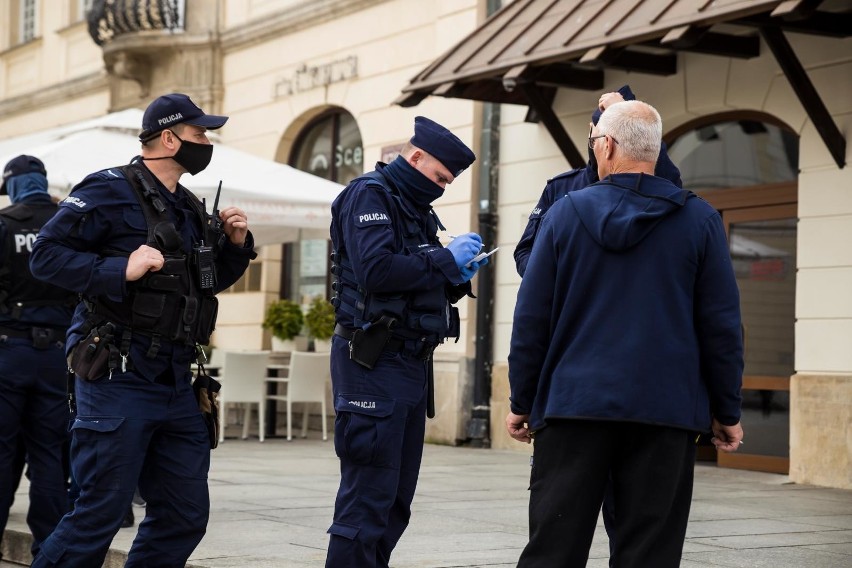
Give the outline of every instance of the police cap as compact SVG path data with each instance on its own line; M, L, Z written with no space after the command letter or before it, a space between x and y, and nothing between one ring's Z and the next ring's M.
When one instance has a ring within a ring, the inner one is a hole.
M458 137L441 125L423 116L416 116L415 121L414 136L410 139L411 144L429 153L441 162L455 177L459 175L475 161L476 156Z
M230 117L207 114L186 95L178 93L173 93L159 97L150 103L144 113L142 123L142 131L139 137L141 143L150 140L160 132L177 124L182 123L203 127L209 129L217 129L223 126Z
M46 177L46 170L42 161L34 156L26 155L20 155L9 161L4 167L2 177L2 184L0 184L0 195L7 195L6 182L9 178L26 173L40 173Z

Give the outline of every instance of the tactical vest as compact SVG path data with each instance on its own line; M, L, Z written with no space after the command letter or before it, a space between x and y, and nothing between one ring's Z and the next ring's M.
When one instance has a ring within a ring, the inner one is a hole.
M125 328L122 350L125 354L130 342L126 331L152 336L152 344L147 356L155 357L162 339L188 345L207 344L214 329L219 304L214 294L215 265L212 261L213 249L200 250L196 245L191 256L186 254L181 245L181 238L169 216L154 182L140 165L131 164L118 168L124 173L138 200L146 220L148 232L146 244L161 251L164 257L164 264L160 271L149 272L137 281L127 282L129 297L117 302L102 296L90 300L90 308L99 321L108 320ZM203 227L205 242L216 244L219 238L210 230L203 204L189 191L185 190L189 197L189 201ZM204 274L199 272L199 263L205 266ZM198 258L204 254L211 258Z
M57 206L52 203L17 203L0 211L0 217L6 229L6 237L4 262L0 271L0 312L12 319L19 319L23 308L65 305L71 307L76 303L77 294L34 278L29 270L29 259L33 244L41 227L57 212Z
M332 288L334 292L332 303L339 312L345 313L352 317L356 328L365 328L377 322L383 317L394 319L393 334L403 339L414 339L434 346L448 338L459 336L459 321L458 310L450 303L445 286L439 286L429 290L394 294L380 293L368 293L358 285L346 249L333 251L331 271L333 275ZM402 225L395 228L402 231L403 253L407 255L430 250L421 246L426 243L433 248L443 248L436 235L440 222L433 211L424 216L411 209L398 194L392 191L386 178L379 172L371 172L352 181L367 180L379 184L389 195L400 214Z

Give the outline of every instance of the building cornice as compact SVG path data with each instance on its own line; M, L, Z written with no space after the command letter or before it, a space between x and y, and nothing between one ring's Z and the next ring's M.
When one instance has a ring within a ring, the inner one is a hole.
M221 38L222 49L225 53L258 44L291 33L329 21L341 18L348 14L384 3L389 0L312 0L274 14L270 14L224 31Z
M39 110L52 105L57 105L72 99L99 91L108 89L108 78L105 70L101 69L83 76L61 82L54 85L45 87L17 96L0 100L0 116L7 117Z

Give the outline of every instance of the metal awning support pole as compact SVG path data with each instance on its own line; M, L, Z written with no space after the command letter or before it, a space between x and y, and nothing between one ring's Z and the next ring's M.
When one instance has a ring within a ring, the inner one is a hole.
M580 153L552 108L547 102L535 84L527 83L518 83L517 88L521 90L529 103L530 107L534 109L572 168L581 168L586 166L586 160Z

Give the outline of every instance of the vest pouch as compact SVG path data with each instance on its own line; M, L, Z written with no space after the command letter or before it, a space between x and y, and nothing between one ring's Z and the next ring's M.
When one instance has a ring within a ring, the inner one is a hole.
M178 292L181 288L181 281L180 276L165 274L151 273L147 278L145 283L147 288L154 290L166 292Z
M413 318L411 327L416 330L425 332L428 334L436 334L442 338L446 335L447 322L443 316L428 314L422 314Z
M211 295L203 295L200 300L195 332L195 342L202 345L207 345L214 330L217 317L218 307L218 301L216 297Z
M364 316L365 322L371 323L376 322L384 315L400 320L402 319L406 309L406 297L402 295L387 296L389 295L367 294L366 305L364 311Z
M435 313L443 313L447 300L443 286L439 286L430 290L420 291L412 294L409 305L411 309L419 311L425 311Z
M452 337L457 338L457 342L460 335L460 317L458 308L454 306L448 306L449 310L449 322L446 337Z
M193 338L195 334L193 333L198 314L199 303L197 299L191 296L181 296L178 302L175 317L173 318L174 326L170 334L171 339L177 341L183 341Z
M163 294L151 293L147 293L139 291L135 295L132 306L132 327L144 330L155 330L163 315L166 303L166 296Z

